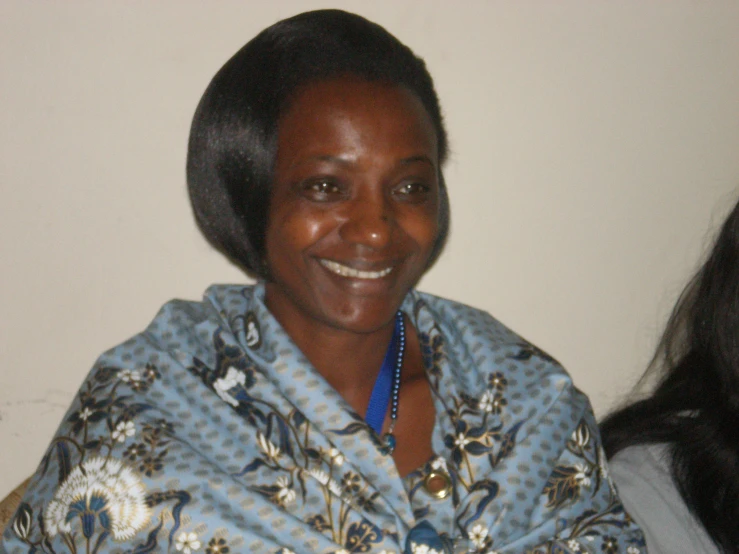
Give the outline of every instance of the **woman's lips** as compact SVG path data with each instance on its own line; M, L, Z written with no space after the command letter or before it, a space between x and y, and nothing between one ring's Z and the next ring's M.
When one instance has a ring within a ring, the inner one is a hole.
M376 279L380 279L390 274L393 269L392 266L382 269L374 271L360 270L331 260L321 259L318 261L327 269L333 273L343 277L359 279L367 279L371 280Z

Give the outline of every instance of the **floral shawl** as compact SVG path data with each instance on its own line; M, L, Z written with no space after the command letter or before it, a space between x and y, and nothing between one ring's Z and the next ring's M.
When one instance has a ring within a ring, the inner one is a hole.
M481 310L413 291L401 306L417 330L437 412L431 445L436 455L414 473L402 479L374 433L313 368L264 306L264 287L212 286L201 303L173 301L165 305L147 330L101 356L86 379L38 469L0 547L2 553L25 554L169 552L219 554L250 552L278 554L366 552L424 554L461 552L514 553L645 553L642 534L624 511L608 476L593 416L587 400L553 359L529 344ZM447 498L435 498L423 484L431 471L444 473L451 488Z

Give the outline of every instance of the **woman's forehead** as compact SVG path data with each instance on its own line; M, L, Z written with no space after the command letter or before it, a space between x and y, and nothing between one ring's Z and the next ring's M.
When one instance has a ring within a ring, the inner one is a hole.
M344 143L353 139L358 141L374 137L398 144L403 142L414 143L413 148L427 150L436 153L438 140L432 120L418 97L405 87L351 77L340 77L313 82L303 87L294 95L291 103L280 119L278 129L278 150L290 147L310 148L318 142L326 143L332 137Z

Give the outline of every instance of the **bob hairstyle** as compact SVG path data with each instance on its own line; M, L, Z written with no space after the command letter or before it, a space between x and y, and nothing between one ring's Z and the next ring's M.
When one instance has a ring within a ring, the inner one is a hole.
M739 203L726 220L706 261L685 288L673 311L647 373L659 371L662 377L652 395L621 409L607 417L600 427L608 459L629 446L658 443L667 444L673 479L687 506L700 521L721 552L735 552L739 541L739 446L737 438L739 423L739 254Z
M267 278L265 239L279 120L297 90L312 82L346 75L408 89L419 98L431 119L437 136L439 161L443 164L447 155L447 138L436 92L423 60L382 27L357 15L338 10L319 10L304 13L281 21L264 30L237 52L217 73L207 88L196 110L190 132L187 163L187 183L196 221L208 241L232 262L253 276ZM440 170L440 210L439 231L429 262L429 266L436 260L444 245L449 230L449 202L445 184Z

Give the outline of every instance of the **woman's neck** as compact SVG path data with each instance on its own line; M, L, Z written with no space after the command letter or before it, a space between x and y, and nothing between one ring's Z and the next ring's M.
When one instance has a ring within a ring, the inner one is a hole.
M313 366L326 380L358 413L363 414L366 409L373 387L391 340L394 327L394 318L377 330L360 333L336 327L314 319L308 320L298 317L286 317L278 312L273 314L293 341Z
M288 333L318 372L344 397L366 390L371 391L391 340L394 322L391 320L388 325L374 332L360 334L323 326L315 326L292 333L287 329Z

